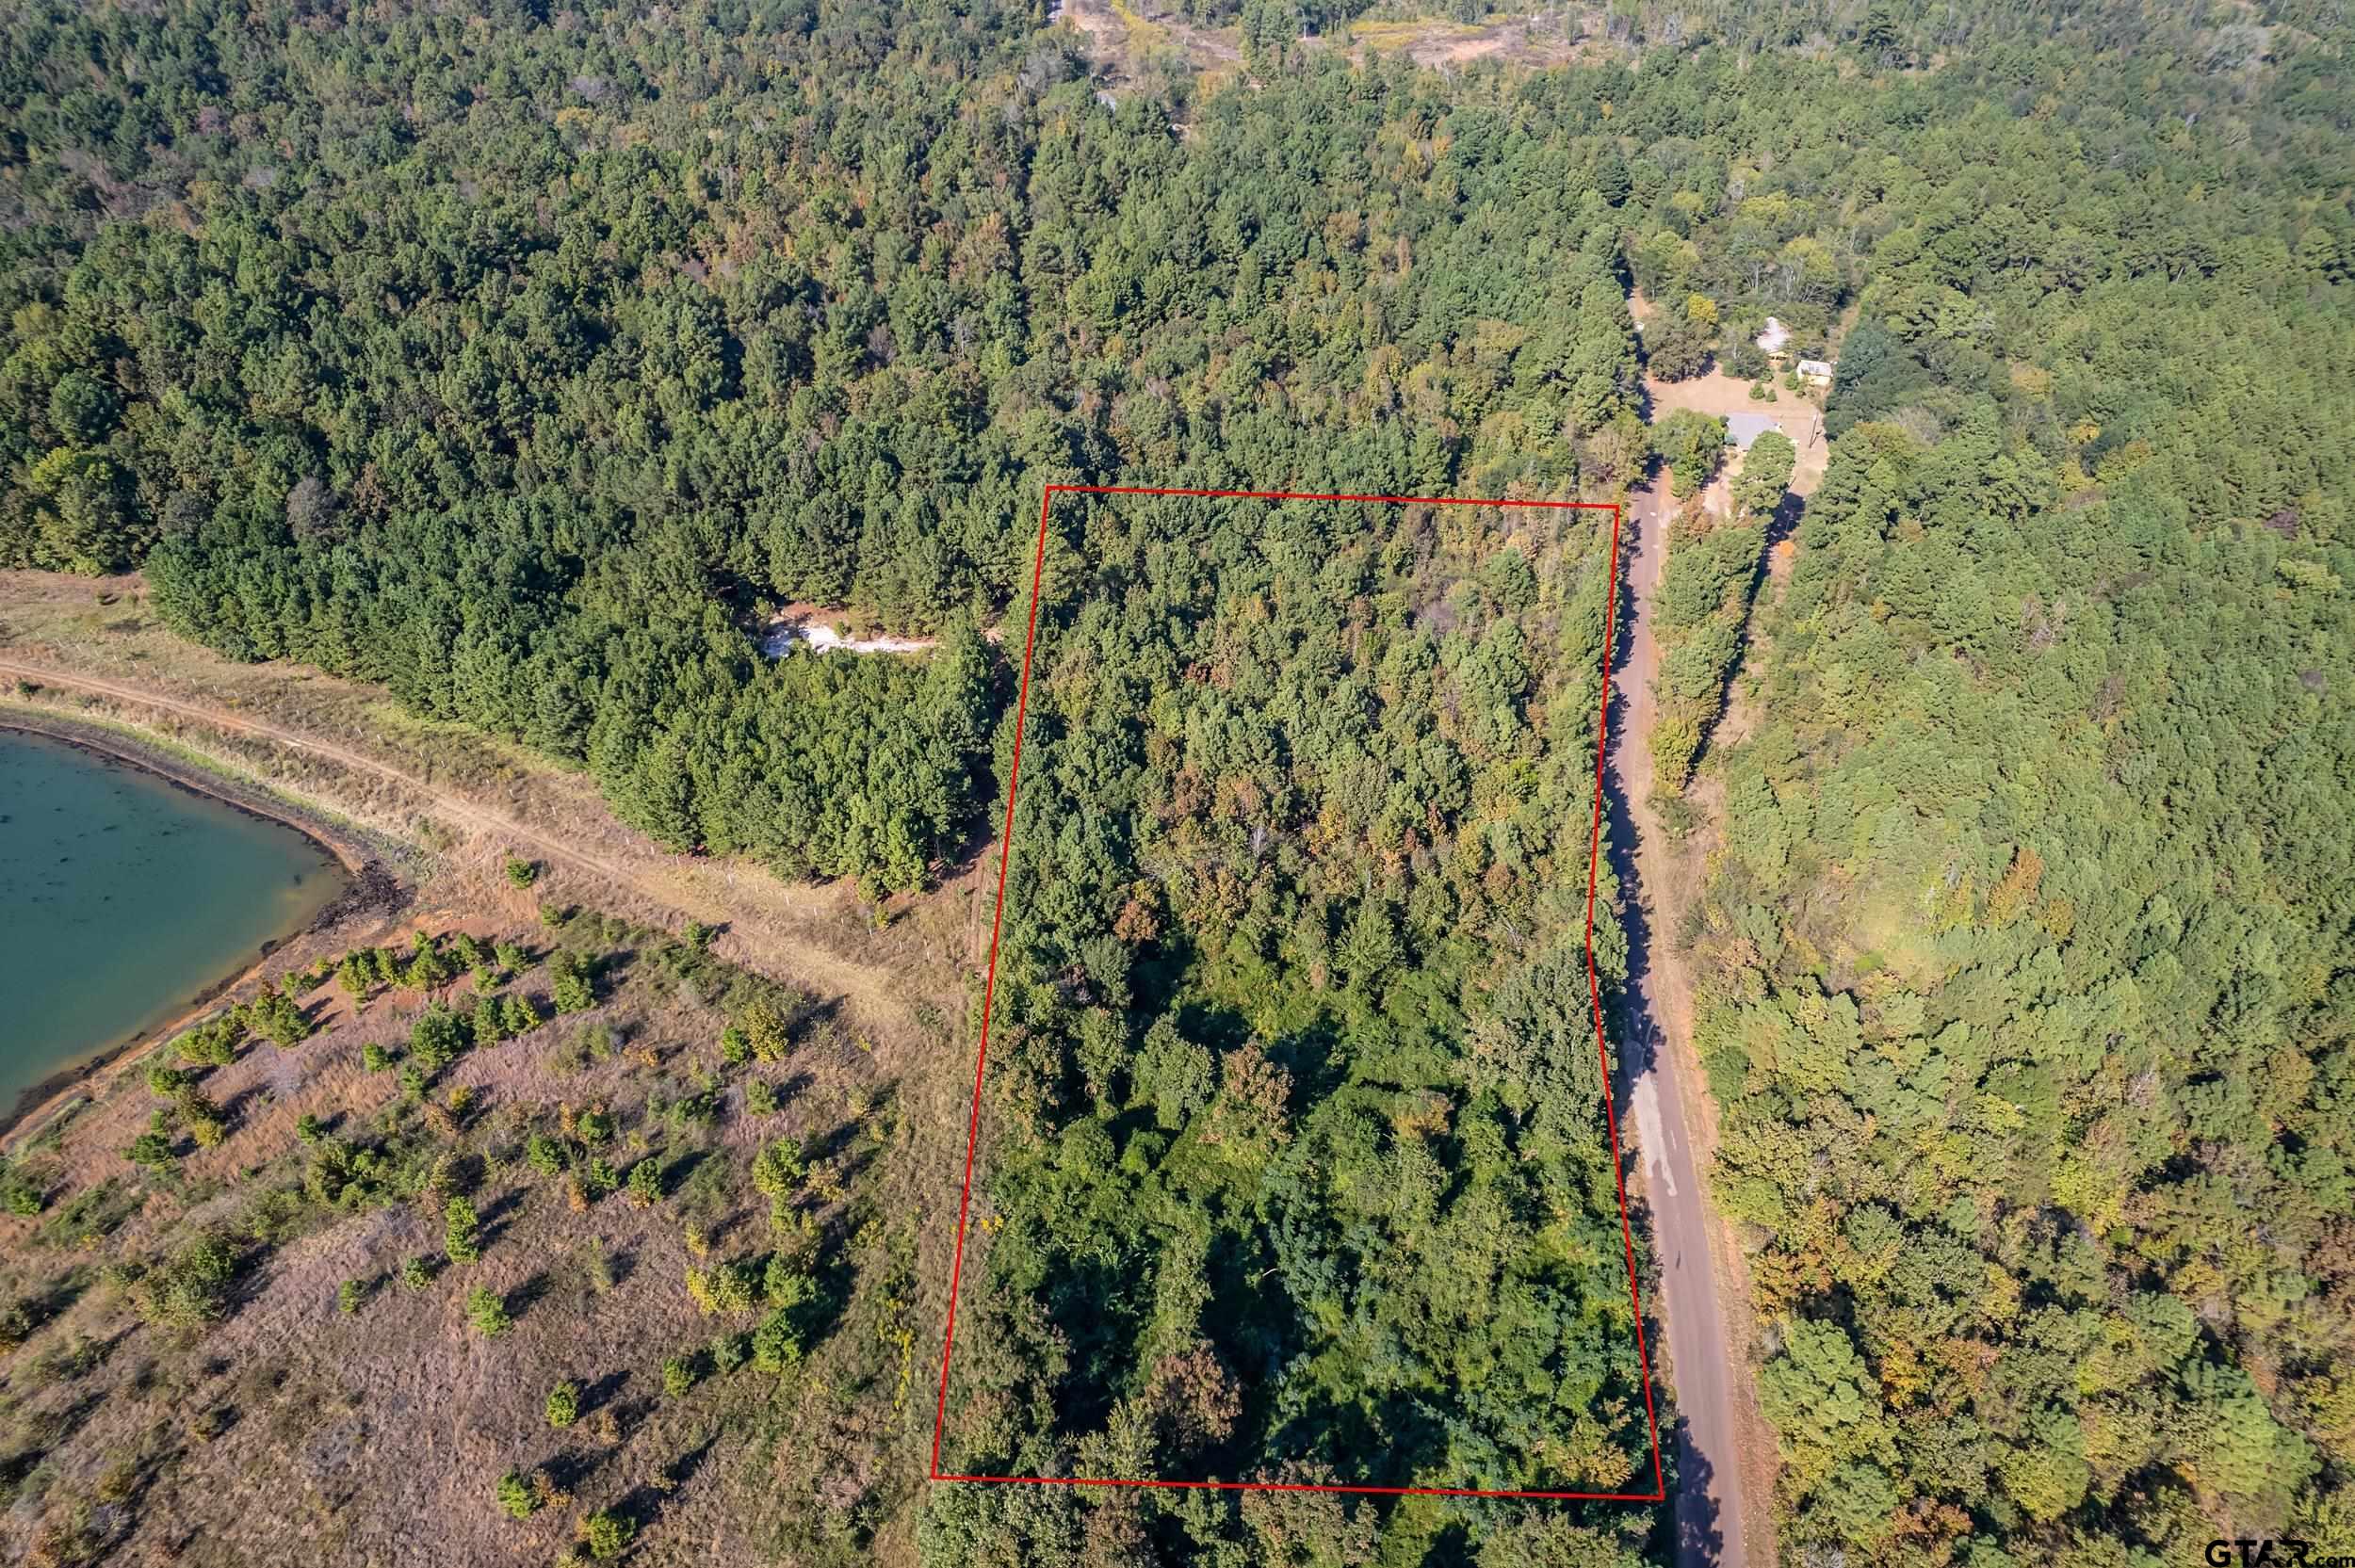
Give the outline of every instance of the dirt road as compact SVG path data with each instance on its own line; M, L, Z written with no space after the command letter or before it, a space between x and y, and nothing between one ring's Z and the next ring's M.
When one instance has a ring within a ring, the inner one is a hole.
M502 840L513 850L527 851L559 866L583 873L689 916L709 922L728 919L734 912L696 899L683 899L674 880L655 874L655 869L590 851L560 833L495 810L365 752L269 721L229 711L215 704L187 701L132 685L10 658L0 658L0 679L91 693L121 703L163 713L325 759L337 767L392 782L412 794L434 815L465 831ZM799 944L787 956L788 978L857 999L859 1004L899 1013L905 987L884 970L854 962L811 945Z
M1700 1115L1688 1052L1689 994L1655 930L1668 873L1666 846L1649 809L1651 687L1659 660L1651 612L1666 553L1669 504L1664 481L1630 498L1635 547L1627 567L1636 612L1616 675L1610 765L1618 784L1609 801L1613 866L1626 893L1621 915L1630 945L1631 987L1622 998L1624 1048L1616 1096L1631 1111L1661 1269L1668 1370L1676 1399L1678 1568L1746 1568L1751 1561L1745 1532L1741 1411L1749 1400L1746 1362L1722 1315L1713 1230L1687 1122Z

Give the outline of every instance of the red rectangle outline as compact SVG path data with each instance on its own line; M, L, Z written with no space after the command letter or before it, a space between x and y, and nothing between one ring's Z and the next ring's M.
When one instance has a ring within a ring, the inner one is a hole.
M1623 1160L1611 1091L1611 1071L1593 944L1617 586L1621 507L1618 503L1454 497L1418 497L1048 483L1044 489L1033 563L1031 591L1018 695L982 1020L928 1480L934 1481L1518 1498L1655 1503L1665 1501L1665 1474L1629 1215ZM991 1020L1045 547L1053 498L1060 493L1343 502L1392 505L1467 506L1611 511L1612 524L1602 653L1598 746L1586 903L1586 963L1605 1114L1612 1154L1655 1480L1655 1490L1648 1494L1378 1486L1271 1481L969 1475L942 1473L940 1464L950 1371L978 1138L979 1119Z

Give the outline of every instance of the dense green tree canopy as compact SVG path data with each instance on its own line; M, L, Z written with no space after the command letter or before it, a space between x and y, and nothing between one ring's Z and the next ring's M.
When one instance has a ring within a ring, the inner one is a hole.
M1649 462L1627 291L1641 287L1653 369L1762 371L1749 344L1770 312L1839 368L1824 412L1834 450L1762 628L1758 733L1716 758L1727 832L1697 929L1703 1056L1727 1114L1716 1197L1746 1225L1794 1559L1968 1564L2175 1560L2216 1533L2347 1534L2349 934L2351 282L2345 20L2316 5L1616 5L1561 68L1432 71L1300 41L1360 8L1208 1L1191 14L1238 24L1253 78L1107 90L1040 6L820 0L632 8L77 7L35 0L0 24L0 561L87 573L140 565L171 624L235 657L302 659L587 767L625 817L669 844L912 889L974 846L1010 756L1008 625L1027 624L1036 501L1051 480L1539 497L1614 493ZM1492 1482L1623 1479L1636 1426L1576 936L1603 598L1592 533L1526 531L1517 515L1073 501L1051 516L984 1191L993 1220L950 1463ZM1429 1504L938 1488L922 1530L933 1561L1623 1561L1651 1523ZM1682 530L1663 594L1661 779L1684 784L1738 656L1777 450L1765 449L1736 527ZM921 657L761 655L765 613L799 602L938 641ZM1651 431L1683 491L1723 456L1712 420Z

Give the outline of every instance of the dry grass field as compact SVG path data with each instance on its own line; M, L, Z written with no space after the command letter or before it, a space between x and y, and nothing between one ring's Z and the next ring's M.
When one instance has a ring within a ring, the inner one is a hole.
M242 976L224 1005L362 945L405 948L415 931L524 944L533 966L501 985L547 1000L549 953L569 946L605 964L597 1007L460 1056L419 1094L361 1063L369 1045L398 1053L428 1000L396 988L357 1008L332 980L300 992L314 1034L289 1050L254 1039L192 1086L227 1125L213 1148L176 1131L174 1158L152 1171L127 1156L158 1107L147 1067L177 1060L171 1043L138 1047L14 1134L8 1158L45 1207L0 1225L0 1556L38 1563L475 1563L560 1561L596 1511L634 1523L633 1563L905 1562L932 1425L924 1376L943 1315L972 1049L966 1026L986 933L994 854L944 869L934 891L877 903L853 887L785 884L760 866L674 856L616 821L586 778L517 748L405 714L377 690L293 666L233 664L171 637L145 606L140 581L0 572L0 718L101 744L305 827L365 872L371 894ZM720 1370L714 1339L749 1334L767 1311L705 1316L685 1289L686 1270L785 1253L813 1271L804 1358L786 1371ZM159 1267L202 1235L224 1237L237 1261L218 1317L195 1328L148 1321L138 1307ZM534 1134L616 1168L658 1159L664 1196L645 1208L618 1191L582 1202L528 1157ZM725 1065L719 1042L741 997L771 985L791 996L793 1049L785 1063ZM781 1232L749 1177L755 1153L780 1136L800 1140L810 1166ZM483 1218L482 1259L402 1285L404 1260L444 1255L442 1202L463 1191ZM338 1204L305 1190L320 1151L300 1123L377 1162L376 1188ZM509 1519L493 1488L511 1470L552 1496L528 1521ZM487 1339L467 1323L466 1298L479 1286L504 1300L513 1326ZM557 1431L542 1414L549 1387L569 1378L584 1390L579 1421ZM600 1105L618 1125L598 1150L562 1133L567 1118ZM700 1375L691 1390L665 1393L663 1366L680 1356ZM755 1076L782 1101L767 1115L749 1103ZM540 868L528 890L508 881L511 857ZM442 995L464 1012L475 982L461 977ZM344 1282L359 1283L357 1311L338 1309Z
M546 1000L552 953L572 950L602 966L595 1006L463 1054L418 1092L393 1068L366 1071L365 1047L402 1052L430 998L398 987L356 1009L334 982L300 993L319 1031L288 1049L254 1039L192 1085L228 1123L216 1147L177 1137L165 1165L142 1168L125 1154L163 1105L144 1070L118 1075L95 1101L16 1151L12 1171L47 1200L42 1214L1 1219L0 1470L14 1502L0 1518L0 1550L29 1562L437 1564L559 1561L600 1511L635 1527L634 1562L888 1561L931 1431L920 1375L936 1311L919 1286L928 1201L908 1107L863 1035L810 998L782 994L792 1045L782 1061L723 1061L721 1032L772 989L643 928L577 913L550 927L476 922L481 940L521 944L530 965L495 988ZM755 1280L771 1255L811 1283L790 1317L804 1352L782 1370L729 1367L770 1304L706 1315L687 1289L688 1269L740 1263ZM164 1264L201 1234L222 1237L237 1262L214 1315L200 1323L158 1321L139 1304ZM774 1212L751 1175L761 1148L794 1139L807 1171ZM450 1260L444 1204L463 1194L482 1220L479 1261ZM658 1201L596 1190L593 1158L623 1175L642 1159L661 1172ZM547 1498L530 1519L511 1519L493 1490L511 1472ZM577 1421L554 1430L544 1413L549 1389L568 1379L581 1390ZM512 1326L488 1336L468 1320L478 1288L503 1301ZM460 977L430 998L466 1012L476 981ZM346 1173L373 1165L338 1198L319 1169ZM429 1260L426 1283L402 1283L410 1258ZM696 1381L665 1389L669 1357Z

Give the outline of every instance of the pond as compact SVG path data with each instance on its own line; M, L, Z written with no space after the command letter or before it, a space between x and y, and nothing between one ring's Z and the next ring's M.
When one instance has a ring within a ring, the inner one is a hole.
M290 829L98 752L22 732L0 728L0 1123L25 1107L20 1100L50 1077L168 1024L213 988L253 963L268 945L303 929L349 885L342 865L317 842Z

